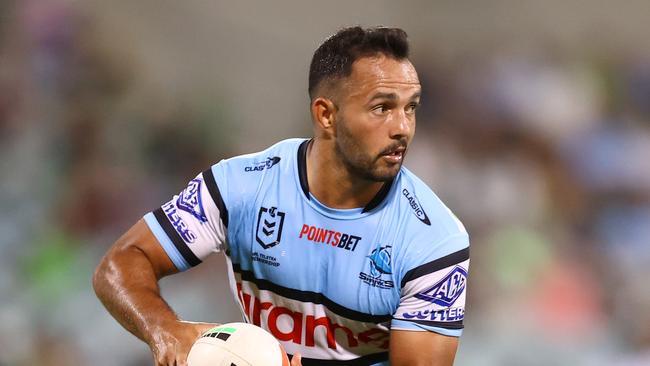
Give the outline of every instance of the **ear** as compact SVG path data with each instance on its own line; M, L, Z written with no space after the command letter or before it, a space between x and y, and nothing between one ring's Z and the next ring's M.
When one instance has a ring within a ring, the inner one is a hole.
M332 100L328 98L322 97L317 97L312 101L311 105L311 109L312 119L319 130L331 131L334 125L336 113L338 109Z

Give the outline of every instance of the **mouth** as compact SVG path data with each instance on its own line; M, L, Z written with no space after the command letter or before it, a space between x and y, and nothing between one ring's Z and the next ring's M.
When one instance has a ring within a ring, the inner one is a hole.
M383 153L382 152L381 157L387 160L392 163L398 163L402 161L406 150L405 146L399 145L401 146L394 147L389 149Z

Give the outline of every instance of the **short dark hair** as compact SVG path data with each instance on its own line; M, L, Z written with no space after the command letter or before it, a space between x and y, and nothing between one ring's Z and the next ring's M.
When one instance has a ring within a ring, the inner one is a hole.
M365 29L359 26L341 29L322 43L314 53L310 66L308 91L311 99L315 97L314 93L322 83L349 76L352 71L352 63L361 58L381 54L398 60L407 59L409 54L409 48L406 31L398 28L376 27Z

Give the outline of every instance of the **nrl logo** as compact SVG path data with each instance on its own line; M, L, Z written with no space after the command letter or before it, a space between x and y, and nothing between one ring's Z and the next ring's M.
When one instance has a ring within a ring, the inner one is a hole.
M265 249L273 247L280 243L285 214L284 212L277 211L277 207L272 207L269 209L261 206L258 216L256 234L256 241Z
M459 266L455 266L447 275L430 288L415 295L415 297L444 307L450 307L461 295L464 291L466 287L467 271L463 268Z

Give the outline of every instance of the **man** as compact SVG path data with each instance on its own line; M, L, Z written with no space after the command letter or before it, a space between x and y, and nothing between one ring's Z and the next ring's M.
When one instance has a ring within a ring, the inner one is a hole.
M421 88L416 71L408 58L406 35L401 29L353 27L339 31L316 50L310 67L309 88L314 135L311 140L297 139L284 140L262 152L221 161L193 179L184 191L134 225L107 253L94 275L94 288L107 309L128 330L150 345L157 365L184 365L189 348L201 333L213 325L181 322L161 297L156 282L164 276L196 266L210 253L222 251L227 257L230 285L246 320L270 331L293 356L292 365L331 365L452 365L462 328L469 254L467 233L459 222L424 183L401 165L415 131L415 111L419 103Z

